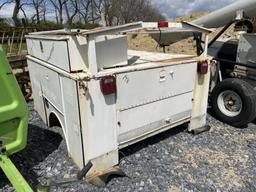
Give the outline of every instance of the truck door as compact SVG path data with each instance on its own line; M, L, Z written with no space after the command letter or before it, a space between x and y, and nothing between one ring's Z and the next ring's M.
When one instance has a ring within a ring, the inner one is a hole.
M122 73L117 75L117 120L119 136L119 143L122 143L144 135L154 131L162 127L190 117L191 113L194 83L194 79L196 71L196 62L183 64L166 66L157 68L131 72Z

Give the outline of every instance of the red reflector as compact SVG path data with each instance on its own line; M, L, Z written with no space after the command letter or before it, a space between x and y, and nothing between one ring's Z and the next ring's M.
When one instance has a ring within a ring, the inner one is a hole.
M164 21L160 21L159 23L158 21L158 28L163 28L168 27L168 22Z
M100 84L101 90L104 95L108 95L116 92L116 80L114 76L105 76L107 77L103 77L100 81Z
M204 62L199 62L198 65L198 72L203 75L207 74L208 72L208 65L207 61L202 61Z

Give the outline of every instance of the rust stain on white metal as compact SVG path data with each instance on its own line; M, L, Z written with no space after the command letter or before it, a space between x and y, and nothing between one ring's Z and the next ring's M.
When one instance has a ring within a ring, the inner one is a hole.
M176 64L181 62L183 63L187 62L188 63L199 61L201 61L203 58L195 56L189 56L185 57L179 58L174 58L165 60L153 61L156 63L161 63Z
M199 61L207 59L204 55L199 57L188 55L169 54L127 50L123 36L105 37L110 33L121 32L141 27L141 22L107 29L98 29L90 32L86 31L79 34L73 33L69 35L65 34L66 40L55 38L61 31L33 34L27 38L29 52L28 61L31 62L30 69L30 74L33 79L32 83L37 92L42 91L42 98L37 93L37 101L42 101L43 98L47 99L52 110L63 119L63 127L67 141L68 151L81 169L88 161L92 161L94 166L87 175L101 174L110 170L114 165L118 164L118 149L149 137L191 120L197 123L194 128L205 124L205 109L207 105L204 101L196 110L197 114L204 114L198 122L192 119L196 117L191 113L193 93L205 96L208 75L201 82L195 81L197 77L197 66ZM117 92L105 96L101 89L100 79L108 75L115 75ZM55 51L41 53L39 44L41 40L44 47L49 47L54 41ZM203 89L197 87L193 82L205 84ZM45 107L43 102L38 102L39 110ZM112 49L109 55L103 54L108 49ZM76 35L87 35L77 40ZM105 41L110 41L114 45L110 46ZM64 57L62 50L69 55ZM49 80L44 80L47 75ZM37 51L33 51L33 45Z

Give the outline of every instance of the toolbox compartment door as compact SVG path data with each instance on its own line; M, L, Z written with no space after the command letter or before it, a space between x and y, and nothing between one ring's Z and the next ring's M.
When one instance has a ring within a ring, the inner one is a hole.
M195 62L167 66L157 68L131 72L122 73L117 75L117 122L118 126L119 142L120 143L136 138L153 131L158 128L178 121L190 117L192 108L192 100L193 96L194 82L197 66L196 62Z
M72 71L71 70L70 63L70 59L67 40L55 40L35 39L27 39L28 54L53 65L68 72Z

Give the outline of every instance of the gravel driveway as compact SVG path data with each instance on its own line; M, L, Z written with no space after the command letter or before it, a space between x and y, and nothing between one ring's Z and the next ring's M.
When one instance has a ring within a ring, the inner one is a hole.
M204 192L231 191L255 192L256 190L256 126L251 123L248 128L242 129L236 129L220 122L208 115L208 122L211 127L211 131L203 133L199 135L192 135L186 132L184 127L178 127L126 148L120 152L120 166L128 177L118 178L113 178L105 188L98 188L84 182L79 182L55 188L50 191L104 191L129 192L143 191L196 192L200 191ZM33 105L29 103L30 111L28 145L25 150L11 157L24 176L34 188L37 184L37 179L43 176L60 178L73 176L77 173L77 169L68 157L66 146L59 128L49 129L45 126L33 109ZM8 182L0 172L0 191L13 191Z

